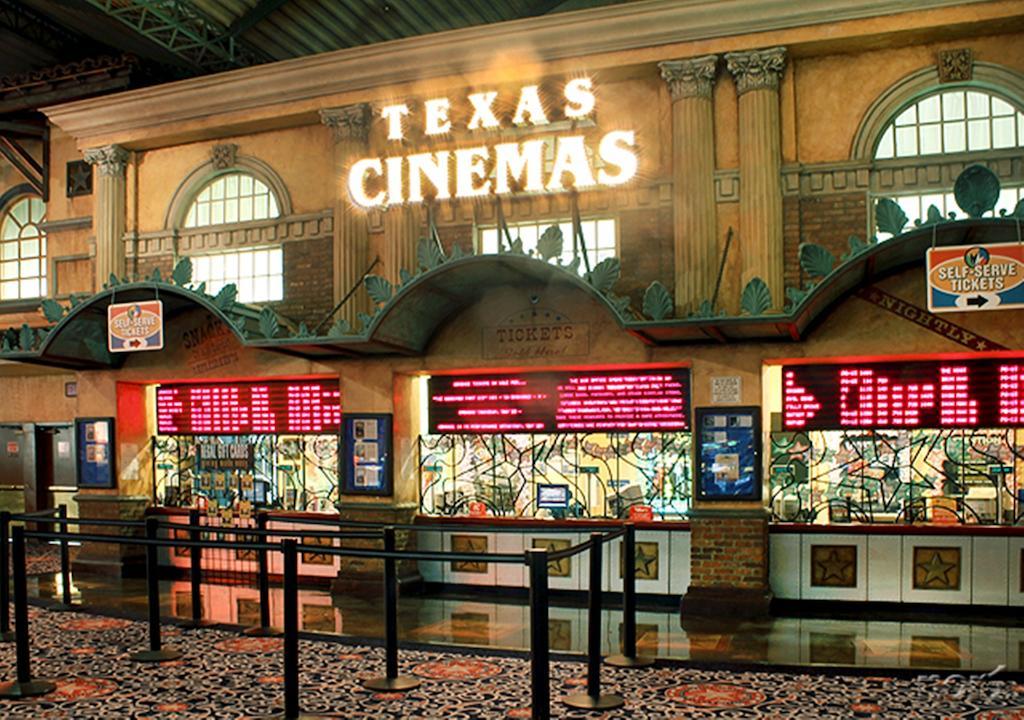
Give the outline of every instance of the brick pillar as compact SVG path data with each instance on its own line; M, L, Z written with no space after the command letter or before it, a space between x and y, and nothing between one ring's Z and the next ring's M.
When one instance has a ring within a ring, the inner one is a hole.
M95 290L100 290L112 274L119 278L125 276L125 259L124 236L126 224L126 168L129 156L125 149L116 144L102 147L87 149L84 154L85 160L99 170L95 193L93 227L95 234Z
M714 183L714 126L712 93L718 56L709 56L659 63L663 79L668 83L672 100L674 244L674 290L677 316L684 317L698 309L703 301L712 298L717 268L717 222Z
M768 514L762 507L747 509L716 509L696 508L690 512L691 536L691 584L682 600L681 609L684 626L690 621L712 617L735 619L759 618L767 615L771 598L768 570Z
M779 81L785 62L785 48L778 48L726 54L727 67L735 78L739 97L740 221L739 243L743 286L756 276L762 278L771 290L772 308L780 311L784 302L784 265L781 164L781 135Z
M370 111L366 103L346 107L321 110L321 121L332 129L334 138L335 193L336 197L333 232L334 304L338 303L358 283L369 264L369 229L366 211L354 206L345 190L348 170L352 163L368 154L368 134L370 122ZM358 290L348 300L336 316L343 318L353 327L357 327L358 312L368 312L370 304L366 291Z

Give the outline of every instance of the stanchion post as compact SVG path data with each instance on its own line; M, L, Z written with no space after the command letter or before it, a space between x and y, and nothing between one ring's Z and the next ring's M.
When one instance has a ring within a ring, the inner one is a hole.
M66 608L70 608L72 604L71 579L70 566L70 557L68 539L69 525L65 522L60 522L56 525L61 536L60 541L60 569L62 585L62 600L63 604ZM62 504L58 506L58 518L62 521L67 521L67 509L66 505Z
M300 713L299 698L298 620L297 583L297 559L296 540L286 539L282 542L284 573L283 601L284 619L284 672L285 718L291 719L298 718Z
M548 550L541 548L531 548L526 550L526 562L529 574L530 636L531 720L550 720L549 635L548 557Z
M407 691L419 687L420 681L412 677L399 675L398 654L397 602L398 598L397 577L397 562L393 555L396 551L396 539L395 528L388 526L383 530L384 551L389 554L383 560L385 640L386 673L384 677L373 678L362 684L368 689L382 691Z
M193 627L200 627L203 623L203 612L201 591L202 571L202 549L199 545L201 537L200 514L198 508L191 508L189 512L189 540L193 544L190 550L190 580L191 602L191 623Z
M14 640L14 635L10 625L10 549L9 545L11 516L10 511L0 511L0 563L0 641L9 642Z
M621 654L615 654L606 659L607 664L619 667L645 667L653 664L655 659L645 656L638 656L636 650L636 592L635 525L628 521L625 525L625 532L622 542L623 564L623 634Z
M613 694L602 694L600 684L602 607L603 553L603 533L595 532L590 535L589 564L588 620L588 657L587 692L564 697L562 702L570 707L588 710L606 710L618 708L625 704L621 696Z
M267 637L281 635L280 631L271 627L271 614L269 580L269 563L268 552L264 547L257 551L260 612L260 626L245 631L245 635ZM266 511L259 511L256 516L257 529L262 532L267 530L269 517ZM258 542L265 546L269 541L269 536L262 534L258 538Z
M16 668L16 681L0 684L0 698L15 699L44 695L56 689L56 684L43 680L32 680L30 662L30 644L27 600L25 542L23 527L15 527L13 531L13 559L15 618ZM3 580L5 584L9 579L5 576Z
M155 542L158 536L159 520L155 517L146 518L146 537L149 542L145 545L148 613L149 649L135 653L130 657L136 662L161 662L180 658L183 654L176 650L162 647L161 641L158 548Z

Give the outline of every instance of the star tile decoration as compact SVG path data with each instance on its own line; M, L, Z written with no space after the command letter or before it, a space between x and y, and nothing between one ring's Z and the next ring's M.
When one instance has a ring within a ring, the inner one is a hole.
M93 178L92 167L87 161L81 160L70 161L66 165L66 197L70 198L92 194Z
M568 549L571 545L570 541L566 539L542 539L534 538L532 545L534 549L544 549L550 553ZM566 578L571 577L571 558L566 557L558 560L550 560L548 563L548 573L549 577L555 577Z
M946 590L959 590L961 575L961 549L954 547L913 547L913 589Z
M463 535L451 535L451 551L457 553L488 553L488 540L487 536ZM462 561L453 560L450 565L451 571L469 573L484 574L488 573L488 562Z
M811 587L827 587L850 588L857 587L857 547L853 545L811 545Z
M659 576L659 544L655 542L635 542L635 580L657 581ZM619 577L623 578L624 568L624 555L621 551L622 546L620 545Z

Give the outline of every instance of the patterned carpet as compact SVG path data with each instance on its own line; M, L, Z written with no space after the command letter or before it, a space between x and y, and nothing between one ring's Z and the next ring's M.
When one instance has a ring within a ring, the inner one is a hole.
M26 574L30 576L60 573L60 546L33 542L26 545ZM73 561L78 549L72 545L69 549L69 558Z
M245 637L219 628L194 631L165 627L165 645L184 651L184 659L155 666L133 663L127 656L145 645L145 624L78 613L55 613L31 607L34 677L55 679L59 689L49 696L28 701L0 701L0 718L99 720L139 718L247 718L267 714L280 706L282 694L281 640ZM585 669L579 662L552 662L553 717L622 719L687 718L814 718L818 720L848 718L1024 720L1024 684L998 678L949 678L743 672L664 666L640 670L602 669L605 685L626 695L626 708L602 714L569 711L556 698L583 690ZM358 682L382 671L382 649L316 640L301 641L302 709L341 718L438 718L464 720L529 717L528 661L518 656L411 650L401 652L402 671L422 678L422 687L407 694L373 692L362 689ZM0 678L14 679L14 645L0 644Z

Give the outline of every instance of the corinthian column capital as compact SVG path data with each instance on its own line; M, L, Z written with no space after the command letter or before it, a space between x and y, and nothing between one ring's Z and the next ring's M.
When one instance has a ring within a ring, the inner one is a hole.
M662 77L668 84L672 100L676 101L686 98L694 97L711 98L718 58L717 54L699 57L658 63Z
M736 79L738 94L758 89L766 89L777 90L779 85L779 79L785 66L786 50L783 46L766 49L725 54L728 70Z
M320 109L321 122L331 128L336 142L347 140L365 142L368 136L370 121L369 105L363 103L338 108Z
M86 162L99 168L101 175L118 176L124 176L129 154L124 148L118 145L109 145L100 147L84 150L84 158Z

